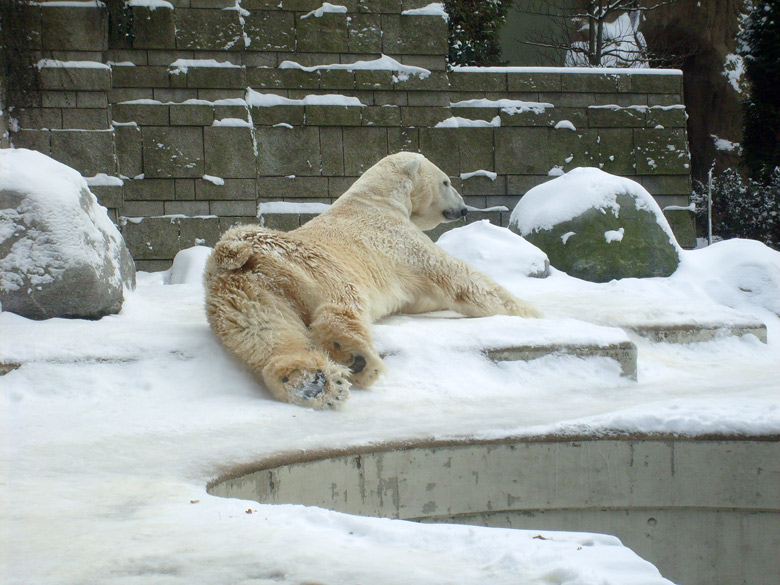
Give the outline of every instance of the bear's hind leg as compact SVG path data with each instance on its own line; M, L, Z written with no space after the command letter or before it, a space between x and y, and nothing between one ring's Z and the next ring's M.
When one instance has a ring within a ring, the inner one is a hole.
M330 303L319 306L314 314L314 318L310 326L313 340L332 360L348 367L350 371L350 379L354 384L366 388L372 385L386 369L384 363L373 347L369 332L370 325L367 318L363 317L348 307Z
M238 286L231 286L208 296L207 311L212 327L224 346L251 368L263 381L266 388L279 400L317 409L336 406L349 396L349 369L330 360L326 354L314 347L308 329L287 300L262 290L243 290Z

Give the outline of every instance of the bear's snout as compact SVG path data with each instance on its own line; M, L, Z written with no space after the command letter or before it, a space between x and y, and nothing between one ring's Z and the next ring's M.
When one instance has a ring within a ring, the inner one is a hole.
M444 217L449 220L454 221L462 218L468 213L468 209L464 206L464 207L446 209L443 213Z

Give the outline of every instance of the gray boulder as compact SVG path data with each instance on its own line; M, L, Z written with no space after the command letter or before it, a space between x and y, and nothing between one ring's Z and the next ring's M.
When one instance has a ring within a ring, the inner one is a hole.
M515 208L510 219L509 228L545 252L552 266L575 277L594 282L607 282L614 279L670 276L677 268L680 260L680 249L661 209L649 193L636 182L609 174L594 168L579 168L528 191Z
M10 311L31 319L44 319L58 317L95 319L118 312L122 306L125 291L135 287L135 270L133 261L121 235L78 172L38 152L22 149L2 149L0 153L0 302L3 311Z

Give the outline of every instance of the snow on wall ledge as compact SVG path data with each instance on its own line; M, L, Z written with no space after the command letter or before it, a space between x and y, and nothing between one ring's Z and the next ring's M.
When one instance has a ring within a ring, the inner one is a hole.
M128 34L118 39L109 26L107 8L99 2L35 5L45 17L30 24L41 45L36 55L42 90L39 106L16 111L10 138L15 146L38 150L86 175L114 178L92 188L118 223L121 217L147 218L139 222L124 222L123 232L140 269L167 268L178 249L215 242L220 232L237 222L254 220L260 204L277 201L329 204L346 190L354 179L384 155L401 150L420 151L451 176L471 207L494 209L468 216L506 226L510 210L529 188L578 166L590 166L637 181L665 207L685 208L689 204L690 176L681 72L673 70L620 70L446 67L447 25L439 4L415 0L393 3L358 0L329 3L313 0L237 4L225 9L156 1L131 1ZM683 246L693 245L691 213L681 210L671 225ZM264 214L264 224L282 229L295 228L310 215Z

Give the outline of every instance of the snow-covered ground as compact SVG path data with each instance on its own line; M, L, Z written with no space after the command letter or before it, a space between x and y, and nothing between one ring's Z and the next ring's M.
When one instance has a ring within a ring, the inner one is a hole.
M528 254L527 244L509 231L479 222L448 235L446 246L546 312L539 323L508 317L452 321L440 315L390 318L374 327L376 343L385 353L389 374L368 392L356 389L340 411L314 411L274 401L242 366L225 353L207 328L199 275L207 249L197 248L180 255L172 273L141 273L120 314L96 321L54 320L33 322L9 313L0 313L0 362L24 364L0 378L2 437L2 582L8 584L178 584L357 583L481 584L485 583L658 584L668 582L613 537L565 533L521 531L413 523L356 517L300 506L268 506L208 496L205 485L230 467L282 452L364 444L388 440L473 435L488 437L558 434L599 434L614 431L741 435L780 434L780 254L752 241L729 241L684 254L680 268L671 278L622 281L596 285L574 279L554 270L547 279L527 278L517 256ZM490 363L478 349L500 336L503 342L526 341L534 335L602 340L627 334L605 326L675 322L737 322L756 319L768 325L768 344L748 335L685 345L653 343L631 335L639 350L638 382L620 376L619 364L608 359L550 356L531 362Z

